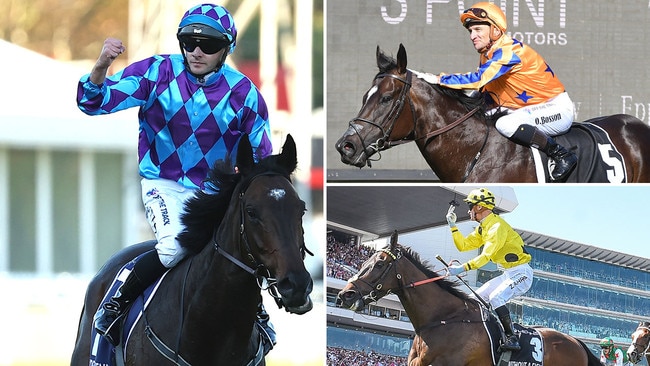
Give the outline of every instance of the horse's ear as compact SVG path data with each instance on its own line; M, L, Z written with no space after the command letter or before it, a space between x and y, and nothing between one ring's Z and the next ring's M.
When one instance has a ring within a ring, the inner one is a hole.
M253 156L252 146L249 140L248 134L244 134L240 139L237 151L237 167L240 172L244 173L250 170L255 164Z
M394 249L398 242L398 233L395 229L391 236L390 241L391 249Z
M385 62L385 57L378 44L376 50L376 55L377 65L380 70L382 69L383 65Z
M407 65L407 54L404 46L400 42L399 49L397 55L397 64L399 72L400 73L406 73Z
M278 157L278 161L280 165L284 167L288 172L292 173L296 169L297 165L297 151L295 142L292 136L288 133L286 140Z

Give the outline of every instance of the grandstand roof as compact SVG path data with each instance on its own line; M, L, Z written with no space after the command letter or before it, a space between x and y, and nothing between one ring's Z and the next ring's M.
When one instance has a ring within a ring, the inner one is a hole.
M400 233L416 231L430 228L446 224L445 216L452 200L456 200L460 205L455 211L459 221L468 220L467 205L462 202L469 191L477 187L467 186L394 185L366 185L362 186L328 185L327 194L327 222L329 226L352 234L364 236L364 240L389 236L395 229ZM509 187L488 187L497 197L497 212L510 212L518 205L513 189Z
M471 186L392 185L334 185L328 185L327 194L327 225L338 230L363 237L362 240L371 240L376 238L387 237L395 230L401 233L417 231L446 225L445 216L449 207L449 202L455 199L461 204L455 211L459 221L468 220L467 207L462 200L470 190L476 188ZM516 229L528 245L541 249L573 255L582 258L650 272L650 259L614 251L532 232ZM498 198L496 212L510 212L518 205L513 189L508 187L489 187Z
M650 271L650 259L596 247L589 245L552 237L532 232L516 229L516 230L522 237L526 244L536 248L562 253L569 253L574 256L611 264L645 271Z

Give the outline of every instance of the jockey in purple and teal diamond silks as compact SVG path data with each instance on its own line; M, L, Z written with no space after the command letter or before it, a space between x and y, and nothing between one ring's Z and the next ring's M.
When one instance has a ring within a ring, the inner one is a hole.
M211 190L216 187L204 187L203 182L215 162L235 153L241 136L248 134L256 160L272 154L268 109L261 93L248 77L225 63L226 56L235 50L237 33L233 18L226 8L212 4L201 4L188 10L181 19L176 32L181 54L155 55L132 64L111 76L107 76L108 68L126 49L120 40L111 37L105 40L100 56L90 74L81 77L77 92L77 102L80 109L88 115L108 114L138 106L139 131L138 156L145 213L157 239L156 249L141 256L117 293L97 311L94 324L100 334L115 345L120 341L114 326L134 299L152 282L188 255L187 249L181 247L175 237L185 228L181 221L185 201L199 189ZM261 304L257 319L264 329L269 340L264 342L267 353L275 342L275 333Z

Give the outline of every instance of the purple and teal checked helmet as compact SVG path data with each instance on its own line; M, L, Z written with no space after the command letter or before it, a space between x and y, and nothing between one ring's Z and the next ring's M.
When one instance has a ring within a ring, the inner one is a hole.
M229 54L233 52L236 46L237 31L233 18L227 9L220 5L208 4L202 4L190 8L183 16L178 27L177 38L184 36L195 35L199 34L203 36L212 38L229 43Z

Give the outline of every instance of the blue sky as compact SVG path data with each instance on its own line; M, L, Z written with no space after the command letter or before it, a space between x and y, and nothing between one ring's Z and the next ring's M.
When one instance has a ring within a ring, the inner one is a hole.
M650 247L648 231L650 227L650 185L524 185L513 187L519 204L513 211L502 216L513 227L559 238L647 258L650 258Z

